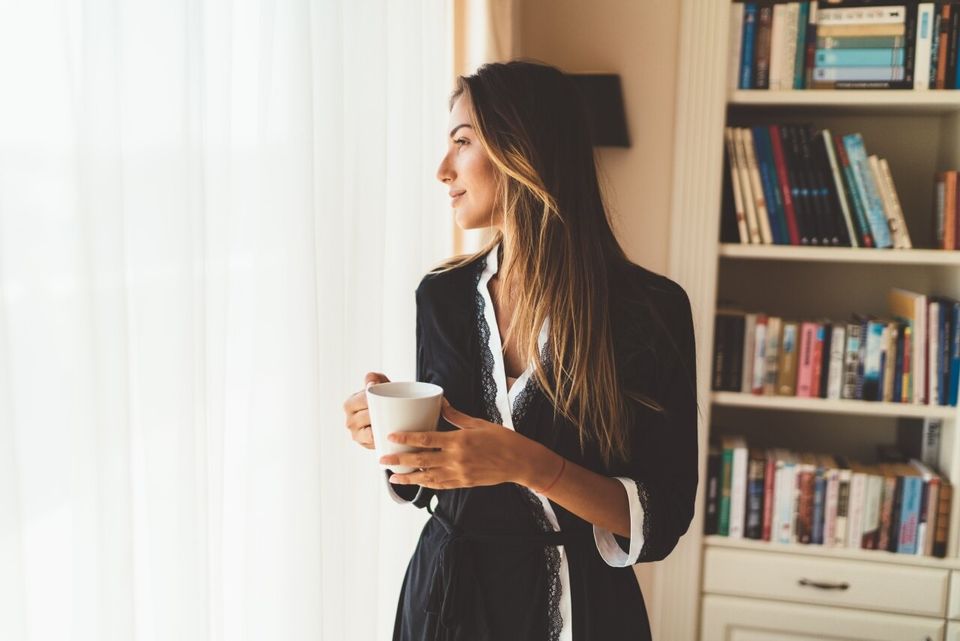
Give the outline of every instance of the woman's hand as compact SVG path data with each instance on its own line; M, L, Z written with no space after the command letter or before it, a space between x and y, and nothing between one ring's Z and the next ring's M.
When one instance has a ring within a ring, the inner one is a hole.
M366 388L373 384L391 382L385 375L375 372L370 372L365 376L364 389L357 392L348 397L343 406L346 417L346 427L350 430L352 439L367 449L375 449L366 396Z
M434 449L435 450L387 455L380 458L380 463L387 465L405 465L418 468L422 471L391 475L390 482L398 484L417 484L434 489L447 489L494 485L506 482L523 483L528 476L532 448L538 444L508 428L479 418L471 417L455 409L443 398L442 416L460 430L443 432L436 431L392 433L387 437L393 442Z

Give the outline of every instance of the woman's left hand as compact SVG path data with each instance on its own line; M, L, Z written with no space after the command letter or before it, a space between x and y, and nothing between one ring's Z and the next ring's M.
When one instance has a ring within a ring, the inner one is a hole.
M494 485L506 482L523 482L531 459L531 446L534 442L506 427L478 418L469 416L455 409L443 398L442 416L460 430L442 432L438 431L391 433L387 438L393 442L435 450L385 455L380 458L380 463L387 465L405 465L422 470L403 474L392 474L390 482L398 484L417 484L433 489L447 489Z

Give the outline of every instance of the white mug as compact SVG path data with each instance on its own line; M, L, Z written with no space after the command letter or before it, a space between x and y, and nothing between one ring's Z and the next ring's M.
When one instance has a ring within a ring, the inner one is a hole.
M435 431L440 417L443 393L443 389L437 385L421 382L389 382L371 385L365 389L372 430L378 458L390 454L419 451L426 448L396 443L388 440L387 436L394 432L412 432ZM416 468L403 465L390 465L381 464L382 468L391 470L395 473L407 473L416 471Z

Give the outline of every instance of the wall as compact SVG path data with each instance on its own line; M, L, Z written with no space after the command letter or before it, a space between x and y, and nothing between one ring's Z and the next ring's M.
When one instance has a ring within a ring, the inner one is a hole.
M615 72L621 75L632 147L628 149L600 149L601 175L619 239L631 260L659 273L666 273L668 264L671 183L672 179L675 95L680 16L680 2L665 0L519 0L519 55L555 65L569 72ZM653 566L641 563L637 570L656 639L658 607L653 582Z
M519 0L519 55L537 59L571 72L615 72L621 75L632 147L628 149L604 148L600 150L601 168L604 173L609 205L614 213L618 236L632 261L664 274L668 266L669 212L673 155L672 151L680 2L663 0Z

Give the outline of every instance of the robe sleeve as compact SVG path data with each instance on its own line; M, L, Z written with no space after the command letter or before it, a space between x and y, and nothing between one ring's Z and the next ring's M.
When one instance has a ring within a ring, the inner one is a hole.
M417 507L422 508L427 506L435 493L433 489L424 487L418 484L393 484L389 482L392 471L387 468L384 472L384 480L389 496L397 503L411 503ZM421 302L421 290L418 286L416 297L416 381L427 382L426 351L424 325L422 318L424 311Z
M599 554L609 566L620 567L667 558L693 519L698 478L698 444L694 330L689 300L684 290L675 284L675 291L660 311L665 329L655 347L658 352L648 390L653 390L664 411L659 412L633 402L637 407L631 433L630 460L619 468L615 478L622 483L627 493L631 526L629 538L619 536L608 530L594 526L594 538Z

